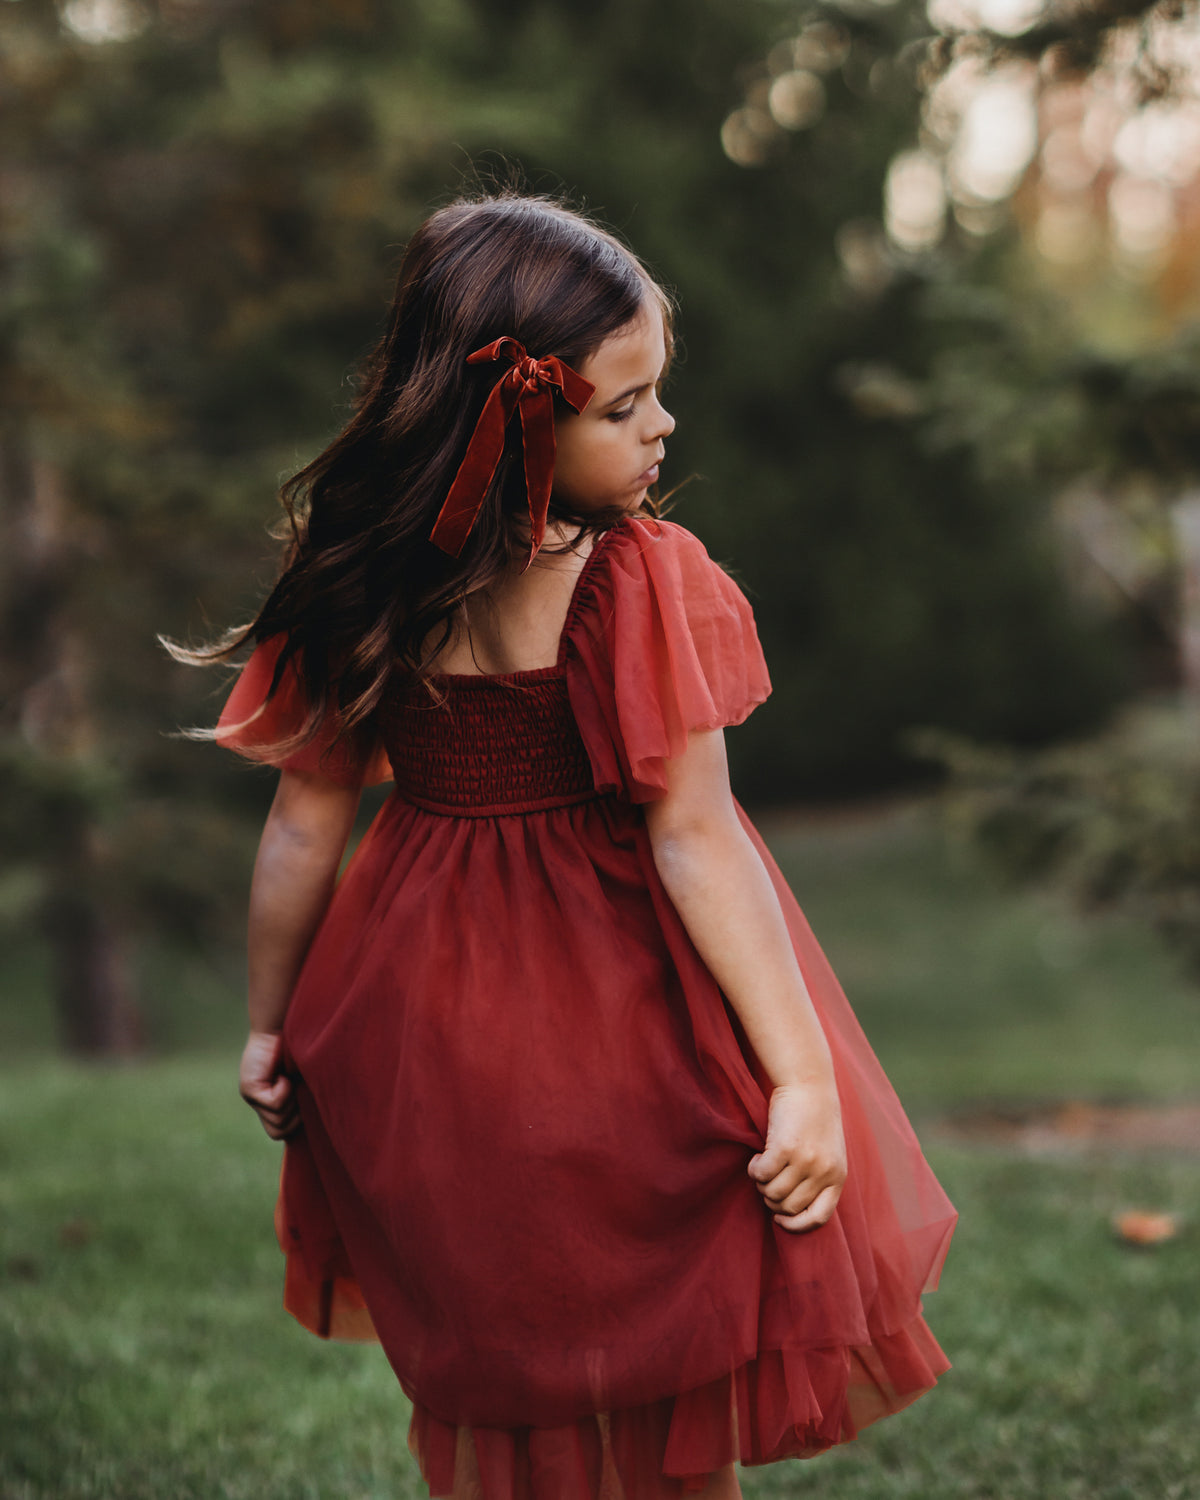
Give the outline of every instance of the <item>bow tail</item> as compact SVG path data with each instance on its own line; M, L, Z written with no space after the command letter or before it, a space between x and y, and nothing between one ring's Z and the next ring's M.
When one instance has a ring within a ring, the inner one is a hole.
M506 428L519 398L519 390L513 390L507 380L502 380L493 387L486 401L464 457L430 534L430 540L441 550L454 557L459 556L479 513L503 453Z
M530 526L530 552L525 567L529 567L543 541L553 483L556 449L553 390L548 386L542 386L537 393L521 402L520 409Z

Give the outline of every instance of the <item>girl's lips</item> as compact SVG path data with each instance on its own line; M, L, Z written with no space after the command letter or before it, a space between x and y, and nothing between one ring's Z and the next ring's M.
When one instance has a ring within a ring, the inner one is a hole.
M639 487L647 486L657 481L659 474L659 465L657 463L640 475L635 482Z

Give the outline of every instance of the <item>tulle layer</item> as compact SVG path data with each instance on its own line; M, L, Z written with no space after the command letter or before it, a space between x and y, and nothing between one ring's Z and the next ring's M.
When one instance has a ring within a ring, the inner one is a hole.
M731 578L712 562L702 544L683 528L668 522L630 522L602 537L578 587L564 641L571 706L587 747L596 788L641 803L659 798L666 792L665 762L684 753L689 733L738 725L770 694L770 682L748 601Z
M241 672L225 704L215 732L216 742L246 759L297 772L318 773L346 787L378 784L393 779L386 753L377 738L339 739L340 721L335 710L327 713L313 741L287 755L279 754L275 743L296 734L305 723L306 705L296 657L289 660L281 672L276 691L268 698L285 639L279 634L259 643Z
M853 1437L867 1424L901 1409L932 1386L949 1365L919 1317L910 1327L865 1350L767 1351L727 1376L642 1408L595 1414L563 1427L506 1429L453 1427L415 1404L408 1439L433 1497L477 1492L482 1500L676 1500L703 1487L712 1473L733 1462L748 1466L811 1457Z
M900 1410L933 1387L950 1365L919 1313L895 1333L878 1333L868 1345L821 1348L767 1347L787 1329L763 1317L758 1355L729 1374L641 1407L596 1412L557 1427L476 1427L444 1421L414 1398L408 1442L434 1497L473 1493L481 1500L677 1500L703 1487L711 1473L733 1462L748 1466L812 1457L856 1436L866 1426ZM334 1237L325 1246L327 1276L313 1280L296 1232L288 1233L284 1182L277 1222L281 1245L288 1254L284 1304L302 1324L322 1337L363 1341L377 1338L361 1292ZM320 1187L305 1173L302 1150L291 1155L292 1206L310 1223L309 1253L318 1204L303 1197Z

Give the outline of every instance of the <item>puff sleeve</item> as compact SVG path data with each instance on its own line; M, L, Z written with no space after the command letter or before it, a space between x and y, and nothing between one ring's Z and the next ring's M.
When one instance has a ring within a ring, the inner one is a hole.
M346 740L325 756L337 733L337 715L329 715L313 741L289 755L279 756L270 750L272 744L295 732L304 720L306 709L303 687L295 658L288 663L275 695L267 702L267 694L285 638L279 634L260 643L242 670L229 695L214 732L217 743L247 759L287 770L318 773L346 787L375 784L392 779L391 766L379 745L362 750ZM261 706L262 713L252 719Z
M709 557L701 541L677 524L636 518L622 524L596 544L603 549L590 570L568 637L567 672L572 708L586 746L598 791L623 792L638 804L663 797L667 787L664 763L685 751L689 732L739 725L770 693L770 682L749 603L735 582Z

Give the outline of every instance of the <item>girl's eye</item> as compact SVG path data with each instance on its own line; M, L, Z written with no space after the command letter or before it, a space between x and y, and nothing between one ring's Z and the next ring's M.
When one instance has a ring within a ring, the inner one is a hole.
M629 418L632 414L634 410L634 403L626 408L609 413L609 421L621 422Z

